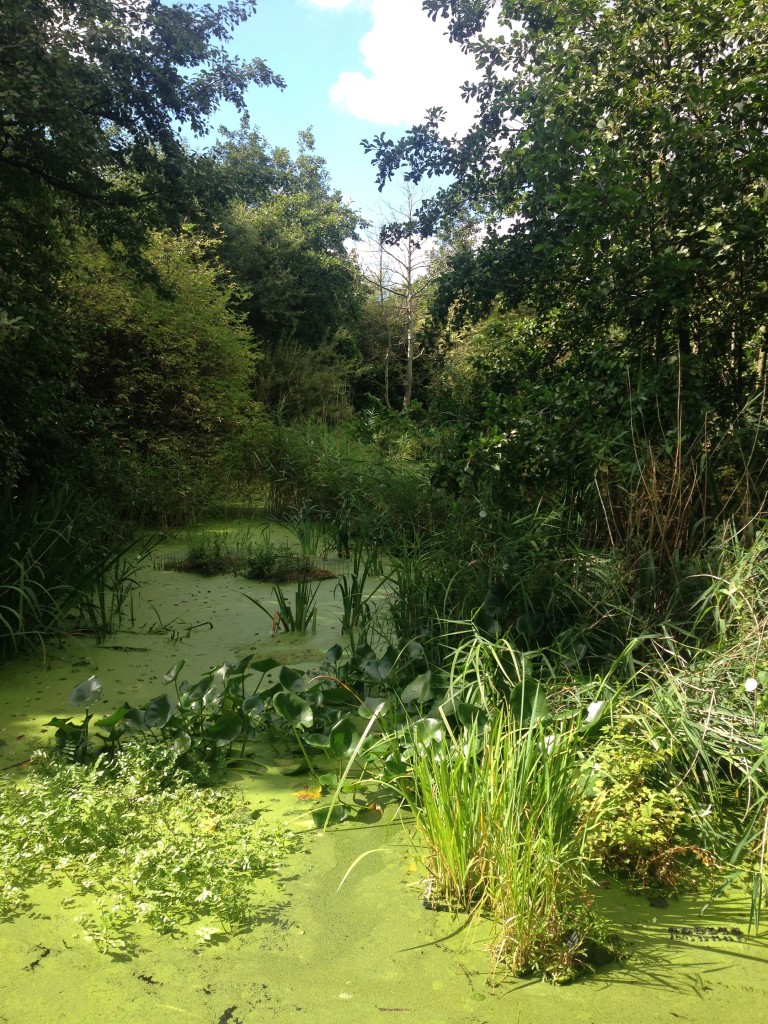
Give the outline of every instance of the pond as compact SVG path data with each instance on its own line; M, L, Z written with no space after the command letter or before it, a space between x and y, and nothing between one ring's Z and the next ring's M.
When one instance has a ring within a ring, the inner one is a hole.
M615 927L625 938L631 954L625 964L608 966L563 988L534 980L509 980L490 972L488 926L421 906L423 871L397 807L392 804L375 824L349 823L323 832L312 827L310 778L285 774L277 763L262 774L240 778L231 783L268 818L288 823L301 836L300 848L288 856L277 879L259 882L260 911L252 928L215 945L143 933L136 955L111 958L84 942L58 888L36 888L33 912L0 924L0 1023L33 1024L52 1016L66 1024L192 1021L202 1024L261 1024L266 1021L371 1022L390 1018L428 1024L466 1024L587 1022L691 1020L703 1024L754 1018L768 990L768 948L762 939L735 940L729 929L747 930L747 901L719 903L703 918L696 899L670 900L667 906L652 906L648 898L614 887L596 894ZM166 546L140 569L141 588L134 598L133 624L98 647L88 637L73 637L3 666L0 690L0 768L25 760L38 744L51 738L50 717L67 713L67 695L78 681L96 674L105 686L99 710L109 711L125 701L137 703L162 692L162 674L184 657L186 677L193 680L210 667L254 652L293 665L316 665L327 648L340 641L340 605L332 579L319 583L317 634L272 636L271 620L243 595L247 592L269 604L271 586L228 576L204 578L157 568L180 551L178 544Z

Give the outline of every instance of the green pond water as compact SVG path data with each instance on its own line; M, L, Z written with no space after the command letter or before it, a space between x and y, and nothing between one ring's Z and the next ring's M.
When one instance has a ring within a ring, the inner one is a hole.
M61 908L61 889L36 889L34 912L0 925L0 1023L33 1024L52 1018L65 1024L158 1024L173 1021L219 1024L304 1021L364 1024L391 1019L428 1024L532 1024L687 1021L709 1024L761 1020L768 987L768 945L761 937L733 943L670 937L670 927L747 927L747 900L720 902L701 918L696 899L671 900L665 908L652 908L648 899L614 887L597 897L632 952L626 964L609 966L565 988L537 981L506 980L490 973L489 933L484 925L424 909L420 901L423 872L394 806L376 824L346 824L323 833L311 828L310 805L296 797L307 779L283 775L278 767L234 784L268 816L287 822L302 836L301 849L287 859L278 879L260 883L261 911L252 929L213 947L147 933L136 956L114 961L81 939L71 911ZM271 605L270 586L228 577L202 578L145 566L140 569L142 587L134 602L134 625L97 647L89 638L72 638L0 667L0 768L23 760L52 734L44 724L54 715L68 715L68 692L81 680L96 673L105 687L100 711L143 700L162 692L161 676L182 657L186 659L185 679L196 679L206 668L255 652L295 665L312 665L341 637L333 580L320 583L317 636L271 636L270 620L242 595L247 592ZM155 560L179 552L179 545L157 553Z

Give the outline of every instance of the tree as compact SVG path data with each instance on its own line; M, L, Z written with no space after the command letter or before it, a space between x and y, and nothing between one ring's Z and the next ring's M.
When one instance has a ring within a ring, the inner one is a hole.
M374 244L366 276L372 295L370 300L377 308L374 320L385 343L383 392L385 404L391 408L390 382L393 359L399 348L403 362L402 384L403 388L402 407L407 412L413 397L414 365L422 353L418 349L417 337L426 308L426 298L433 284L430 274L433 258L432 249L425 249L415 219L417 197L413 188L405 188L404 203L400 208L388 207L388 214L396 220L381 228Z
M423 0L430 17L447 19L452 38L474 55L483 77L464 91L479 104L476 122L464 139L443 139L439 109L396 143L381 136L366 144L378 164L381 185L404 163L408 181L443 172L454 178L419 214L422 230L430 230L468 201L492 222L507 218L508 228L491 231L478 260L487 309L497 293L513 304L527 298L543 315L557 308L566 335L588 339L593 328L619 327L635 350L656 359L679 352L709 375L709 393L740 403L748 393L768 307L768 183L768 27L763 4L754 0L672 0L650 5L644 0L502 0L498 17L500 30L482 34L494 6L491 0Z
M135 518L161 513L164 518L184 499L221 483L220 476L241 460L240 479L247 477L246 447L262 429L251 391L255 360L249 331L231 308L236 289L215 255L215 245L186 231L177 236L162 231L152 234L145 254L163 285L163 293L134 269L82 238L70 269L59 282L57 296L61 322L72 356L67 425L61 439L65 463L81 462L91 474L101 473L112 489L112 507L127 507Z
M221 45L255 8L254 0L227 0L219 7L145 0L3 0L0 11L0 479L19 482L27 474L39 475L57 445L70 408L73 352L51 295L78 247L80 231L134 264L143 260L148 231L162 225L177 225L194 205L196 189L208 184L207 165L191 155L180 134L183 127L202 135L215 108L224 99L242 108L249 84L283 84L258 58L247 63L231 57ZM144 270L154 274L151 262L144 261Z
M244 108L244 92L251 83L283 85L259 58L246 62L231 57L220 44L230 39L234 28L256 10L254 0L227 0L219 8L146 0L6 0L0 8L0 195L21 230L32 224L36 237L50 219L52 207L86 218L102 239L122 238L134 227L183 210L189 198L191 160L179 132L185 125L198 137L207 131L209 116L223 100ZM6 243L0 255L0 267L6 270L14 255Z
M246 120L238 133L228 133L212 153L225 192L231 201L221 218L223 237L221 256L248 294L241 307L255 336L269 350L287 342L306 348L317 348L336 343L356 324L361 306L357 267L346 247L347 240L355 238L360 219L331 186L323 159L316 154L311 130L300 134L298 158L293 159L285 147L271 148Z

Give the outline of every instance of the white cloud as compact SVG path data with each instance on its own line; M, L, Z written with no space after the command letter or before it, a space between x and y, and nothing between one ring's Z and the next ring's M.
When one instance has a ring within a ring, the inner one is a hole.
M442 105L447 113L444 131L448 134L465 131L471 123L474 109L461 100L460 84L476 75L473 59L462 53L459 46L450 42L445 34L446 22L442 19L433 22L422 9L420 0L367 0L374 24L360 42L360 49L367 72L344 71L328 92L333 104L360 119L393 126L419 124L428 108ZM355 0L310 0L317 6L340 9Z

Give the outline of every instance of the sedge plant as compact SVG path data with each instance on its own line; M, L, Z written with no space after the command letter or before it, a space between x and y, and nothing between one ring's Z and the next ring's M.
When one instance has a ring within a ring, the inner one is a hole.
M591 819L582 813L585 779L577 724L545 725L544 719L524 722L507 707L488 717L479 716L462 730L453 730L445 717L443 730L431 730L428 742L420 742L416 729L408 769L398 784L412 811L416 838L425 850L425 862L432 880L432 897L456 910L482 913L492 918L496 929L495 949L498 963L516 975L540 974L557 981L568 981L584 967L613 959L613 944L591 906L589 856L586 841Z

